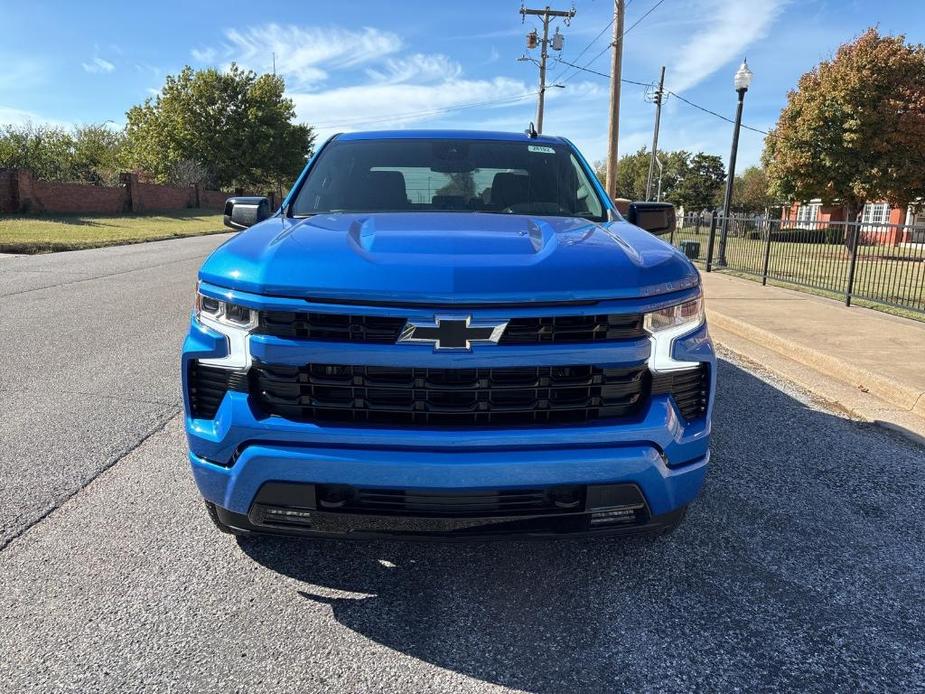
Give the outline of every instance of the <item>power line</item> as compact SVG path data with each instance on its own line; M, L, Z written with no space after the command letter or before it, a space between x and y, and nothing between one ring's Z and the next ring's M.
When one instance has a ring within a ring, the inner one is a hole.
M734 124L734 120L693 102L670 90L664 90L669 94L691 106L730 123ZM567 63L580 70L586 72L605 78L610 79L611 75L598 71L589 68ZM645 87L652 87L652 83L644 83L627 79L621 79L622 82ZM742 123L741 127L768 136L768 132Z
M562 62L568 65L579 69L605 78L610 79L611 75L591 69L583 67L564 60ZM649 87L653 86L653 83L645 83L627 79L621 78L622 82L640 86Z
M622 33L619 40L622 41L624 37L650 15L656 9L666 0L659 0L640 17ZM612 42L604 47L604 48L582 67L577 68L580 70L585 69L599 59L601 55L613 46L617 42ZM561 79L562 84L576 75L578 71L573 71L568 74Z
M573 60L578 61L597 40L613 25L615 18L612 18L608 24L589 42ZM567 68L561 68L551 80L554 83L560 75L567 71ZM566 64L567 66L572 64L557 57L557 62Z
M613 24L616 18L614 16L607 25L587 44L573 60L577 62L588 50ZM564 67L551 81L556 81L566 70ZM631 5L633 0L626 0L625 9ZM565 63L567 65L572 65L572 64L557 58L557 62Z
M683 97L672 91L668 90L668 93L691 106L730 123L735 123L734 120L720 114L697 104ZM740 127L765 135L770 134L766 131L743 124Z

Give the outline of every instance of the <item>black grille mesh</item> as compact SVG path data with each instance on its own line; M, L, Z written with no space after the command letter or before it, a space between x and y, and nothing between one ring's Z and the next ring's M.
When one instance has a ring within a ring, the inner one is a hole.
M644 335L642 315L623 315L611 314L590 316L559 316L540 318L511 318L499 344L543 344L584 343L637 338Z
M366 315L352 315L305 312L266 311L261 313L257 332L282 337L329 341L391 344L396 342L406 321L403 317L386 317Z
M407 320L403 317L335 314L308 312L266 311L260 313L258 333L282 337L338 342L393 344L397 341ZM642 315L637 314L606 314L586 316L564 316L511 318L499 344L543 344L588 343L638 338L644 335Z
M604 418L624 418L634 416L644 404L648 370L644 364L629 368L605 368L586 366L437 369L309 364L302 367L258 364L251 369L251 391L257 404L268 413L294 420L406 425L467 426L575 423Z
M320 509L362 513L464 517L473 516L521 515L582 510L585 489L577 487L573 489L548 489L544 488L499 490L461 491L441 491L374 488L350 488L343 504L334 509L328 509L322 500L319 504ZM559 496L572 502L568 506L554 503ZM320 486L318 493L321 500L324 496L325 486Z
M652 378L652 394L659 394L668 393L672 395L683 417L688 420L696 418L705 414L708 400L709 380L708 365L703 364L693 369L660 374L654 374Z
M192 416L196 418L213 419L221 402L228 390L247 391L247 373L212 366L204 365L194 360L189 362L188 373L188 386L190 407Z

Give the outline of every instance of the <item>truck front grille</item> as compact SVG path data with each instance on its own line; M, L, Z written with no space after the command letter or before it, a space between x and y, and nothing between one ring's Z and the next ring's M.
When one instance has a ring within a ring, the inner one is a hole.
M256 332L281 337L340 342L350 342L392 344L396 342L406 322L406 318L363 315L350 315L307 312L265 311L260 313L259 325Z
M628 418L637 414L643 406L648 388L648 370L645 364L627 368L605 368L592 366L521 367L453 369L410 368L316 364L290 366L255 363L251 370L251 392L256 404L267 413L293 420L396 425L471 426L490 426L579 423L608 418Z
M520 515L572 512L584 510L584 487L569 487L464 491L442 491L375 488L358 488L320 485L316 487L319 507L323 510L387 515L391 514L425 516L450 516L454 517ZM338 498L336 505L324 502L325 496L332 493Z
M543 344L590 343L603 341L640 338L644 335L642 314L607 314L587 316L557 316L542 318L515 318L510 320L506 329L500 340L500 344Z
M405 317L335 314L312 312L262 311L256 333L280 337L335 342L393 344L397 342L407 321ZM498 344L575 344L641 338L644 334L642 314L604 314L583 316L563 316L512 318Z

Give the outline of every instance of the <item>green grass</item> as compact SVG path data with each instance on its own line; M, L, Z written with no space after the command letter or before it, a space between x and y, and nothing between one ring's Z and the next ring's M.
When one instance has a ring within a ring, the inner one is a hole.
M114 216L86 215L0 215L0 252L33 254L109 246L224 232L222 215L197 209L190 209L150 214Z
M925 249L882 246L861 246L856 264L852 303L921 321L925 320L925 313L907 308L925 305ZM772 241L769 265L769 283L814 294L843 300L851 258L846 248L839 244L815 244ZM729 273L760 279L763 269L765 241L731 236L727 241L726 255ZM695 235L693 227L677 231L674 239L676 246L681 240L690 239L700 242L700 263L704 263L707 255L708 231ZM864 295L885 300L900 306L892 306L863 298ZM718 237L714 243L714 260L718 255ZM898 259L899 254L907 259Z

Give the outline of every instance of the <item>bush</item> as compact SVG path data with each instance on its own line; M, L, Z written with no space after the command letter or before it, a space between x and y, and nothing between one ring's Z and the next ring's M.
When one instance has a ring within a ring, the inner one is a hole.
M71 130L56 127L27 123L23 125L7 125L0 127L0 167L30 169L35 178L50 181L91 183L97 185L113 185L119 182L120 154L123 141L122 133L111 130L104 124L79 126Z
M841 226L830 226L823 228L810 229L796 228L784 228L772 233L772 239L776 242L803 243L812 244L840 245L844 243L846 228Z

